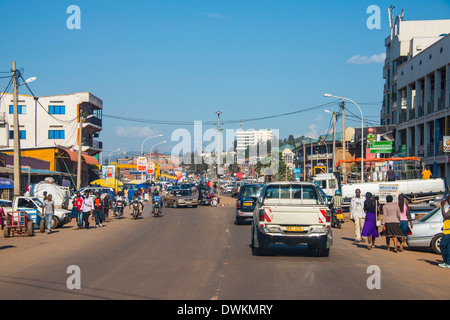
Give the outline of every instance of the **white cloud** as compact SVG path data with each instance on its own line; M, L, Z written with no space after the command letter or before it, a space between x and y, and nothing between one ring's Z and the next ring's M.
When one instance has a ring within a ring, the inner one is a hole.
M375 54L370 57L356 55L347 60L347 63L352 64L363 64L380 63L384 63L386 57L386 53L382 53L378 55Z
M310 124L308 127L308 131L309 132L305 133L305 137L310 137L317 138L319 135L317 131L319 127L318 126L314 124Z
M116 136L123 137L136 137L140 138L144 137L148 137L153 135L157 135L156 131L151 129L147 126L148 127L117 127L114 129L115 133Z

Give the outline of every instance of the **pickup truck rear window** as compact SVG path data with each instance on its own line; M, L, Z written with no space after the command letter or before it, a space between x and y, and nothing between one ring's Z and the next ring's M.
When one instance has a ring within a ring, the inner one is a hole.
M265 191L263 198L263 204L266 205L325 205L324 199L321 194L314 185L284 185L268 185Z

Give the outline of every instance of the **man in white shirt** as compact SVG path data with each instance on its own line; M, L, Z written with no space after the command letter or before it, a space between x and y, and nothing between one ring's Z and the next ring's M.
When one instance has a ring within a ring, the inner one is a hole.
M364 241L361 237L361 231L364 225L365 217L364 208L363 210L364 206L365 197L361 195L361 190L356 188L355 193L355 197L351 198L350 211L350 215L351 219L355 222L355 242L364 242Z
M89 229L89 217L91 213L92 213L94 208L93 204L93 199L94 198L90 197L89 190L86 190L84 197L85 197L83 203L81 207L83 221L85 222L85 228L88 229Z

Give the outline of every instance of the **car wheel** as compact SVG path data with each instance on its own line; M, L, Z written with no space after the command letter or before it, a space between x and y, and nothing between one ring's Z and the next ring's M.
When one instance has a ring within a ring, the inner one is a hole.
M52 219L52 223L51 227L52 229L56 229L59 225L59 221L57 217L54 216Z
M440 244L443 234L441 233L434 236L431 242L431 248L435 254L441 254Z

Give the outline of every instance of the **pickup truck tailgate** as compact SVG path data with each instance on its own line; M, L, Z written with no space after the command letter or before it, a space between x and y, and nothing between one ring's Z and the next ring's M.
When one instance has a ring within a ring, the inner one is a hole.
M266 224L283 225L310 225L325 224L326 222L327 210L329 209L325 206L313 206L315 207L307 206L304 207L300 206L293 207L291 206L272 206L269 208L261 208L261 210L264 210L264 220Z

